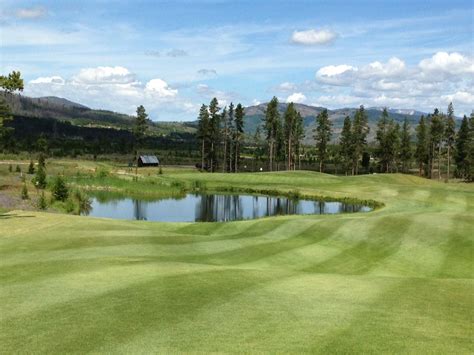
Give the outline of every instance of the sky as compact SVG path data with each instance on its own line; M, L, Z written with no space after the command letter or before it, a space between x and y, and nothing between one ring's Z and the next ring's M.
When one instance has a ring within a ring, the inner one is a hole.
M445 112L449 102L453 102L456 115L470 114L474 108L474 1L342 1L290 0L257 1L204 0L144 1L66 0L46 1L0 0L0 53L1 75L19 69L25 81L24 94L32 97L59 96L95 108L133 114L137 106L143 104L154 121L184 121L196 119L200 105L217 97L221 106L239 102L246 106L267 102L275 95L281 102L293 102L330 108L355 107L359 105L409 109L431 112L436 107Z

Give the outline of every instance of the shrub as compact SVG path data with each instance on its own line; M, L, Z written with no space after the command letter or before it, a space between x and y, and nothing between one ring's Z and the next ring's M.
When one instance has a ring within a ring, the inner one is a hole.
M64 180L61 176L58 175L55 179L53 184L52 191L52 195L54 200L59 201L65 201L67 200L69 195L69 191L67 186Z
M10 164L9 163L9 168L8 169L10 173L13 171L12 165Z
M47 202L43 191L38 201L38 208L41 210L45 210L47 207Z
M44 168L45 168L45 156L41 153L39 156L38 161L38 165Z
M91 209L91 200L86 194L79 190L75 190L73 194L73 196L76 201L78 205L77 215L78 214L80 214L84 212L89 212Z
M162 167L160 165L158 172L159 175L162 175L163 173Z
M22 200L26 200L29 199L28 190L26 184L27 183L24 183L21 191L21 196Z
M19 165L16 165L16 169L15 170L17 173L21 173L21 169Z
M31 175L35 173L35 169L33 161L31 160L29 164L28 171L27 170L28 174L32 174Z
M96 176L99 178L105 178L109 176L110 174L110 173L107 169L103 168L99 168L96 172Z
M64 207L67 213L72 213L75 209L75 205L74 201L70 198L68 198L65 202Z
M42 189L46 188L46 175L45 171L44 166L40 164L37 169L36 174L32 181L35 186L40 189Z

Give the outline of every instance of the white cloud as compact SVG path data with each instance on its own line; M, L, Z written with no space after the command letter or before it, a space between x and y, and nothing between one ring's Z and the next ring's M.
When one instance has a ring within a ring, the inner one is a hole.
M353 75L358 69L352 66L343 64L344 65L335 65L337 66L332 65L323 67L318 70L316 74L316 79L323 83L334 85L346 85L350 83L353 79Z
M47 13L46 9L42 7L34 7L30 8L23 8L17 9L15 13L16 17L23 19L33 19L40 18L46 15Z
M153 79L148 82L145 87L145 90L149 92L157 95L160 97L165 98L170 97L174 97L178 94L178 90L176 89L171 89L165 81L161 79L157 78L158 79Z
M306 97L303 93L297 92L298 93L294 93L288 96L286 100L287 103L293 102L294 103L301 103L305 102L307 98Z
M385 78L401 76L405 74L406 68L405 62L395 57L389 59L387 63L382 63L378 61L373 62L366 66L362 67L359 72L359 76L363 78L369 78L380 77Z
M332 42L339 36L335 32L330 30L324 29L319 30L315 29L309 29L311 30L299 31L294 31L291 38L292 42L294 43L306 45L316 45L327 44Z
M473 106L474 108L474 94L469 92L463 91L457 91L456 93L448 95L444 95L443 98L444 100L445 98L445 102L453 102L453 104L460 103L458 104L465 105L470 105L472 109Z
M297 86L293 83L289 82L284 82L277 86L277 90L285 92L292 91L296 90Z
M83 84L97 85L106 84L127 84L134 83L136 79L135 75L126 68L120 66L110 67L100 66L95 68L89 68L81 69L78 75L74 76L73 79L74 83Z
M443 74L453 75L472 74L474 73L474 58L465 56L457 52L450 53L446 52L438 52L430 58L424 59L420 61L419 66L422 72L430 75Z
M50 84L63 85L65 84L65 80L62 77L58 76L53 76L49 77L40 77L29 82L31 84Z

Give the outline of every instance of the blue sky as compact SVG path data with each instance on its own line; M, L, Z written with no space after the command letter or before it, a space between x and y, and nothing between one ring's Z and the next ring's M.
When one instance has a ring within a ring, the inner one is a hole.
M223 105L239 101L246 105L268 101L274 94L282 101L291 101L334 108L364 105L432 111L435 106L443 110L453 100L457 115L469 114L474 107L474 13L472 1L229 1L222 0L181 1L20 1L0 0L1 73L19 69L26 80L25 94L33 96L56 95L94 107L133 114L137 105L144 104L153 120L195 120L199 106L216 96Z

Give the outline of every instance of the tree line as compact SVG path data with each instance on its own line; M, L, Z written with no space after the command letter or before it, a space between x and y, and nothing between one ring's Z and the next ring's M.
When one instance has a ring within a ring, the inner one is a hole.
M223 172L238 172L241 159L241 151L243 143L244 133L244 108L239 102L235 107L232 101L228 107L220 108L217 98L213 98L208 105L202 104L199 112L198 123L197 136L200 142L201 162L197 164L200 169L214 172L220 170Z
M338 171L348 175L372 172L392 173L397 172L408 173L415 168L420 176L441 179L443 175L448 179L453 176L468 181L474 181L474 115L464 116L457 130L453 104L450 103L445 114L436 109L433 113L421 117L414 130L407 118L401 124L392 119L386 107L382 112L377 122L374 142L369 143L368 138L370 131L368 116L363 104L358 108L352 117L346 116L337 142L332 141L333 129L327 109L322 110L317 116L314 132L315 143L313 149L318 171L324 172L327 163L343 169ZM292 103L288 104L283 114L280 113L278 99L274 96L266 106L265 115L253 138L246 137L245 147L253 146L254 158L262 154L260 136L262 127L265 149L263 155L268 164L268 171L300 168L301 159L308 159L302 143L305 136L303 118ZM222 166L222 172L238 171L239 149L244 146L242 134L244 111L240 103L234 113L233 105L221 111L215 97L208 106L202 105L198 119L198 138L200 142L201 158L200 166L210 171L217 171L217 166ZM234 164L233 157L238 157Z

